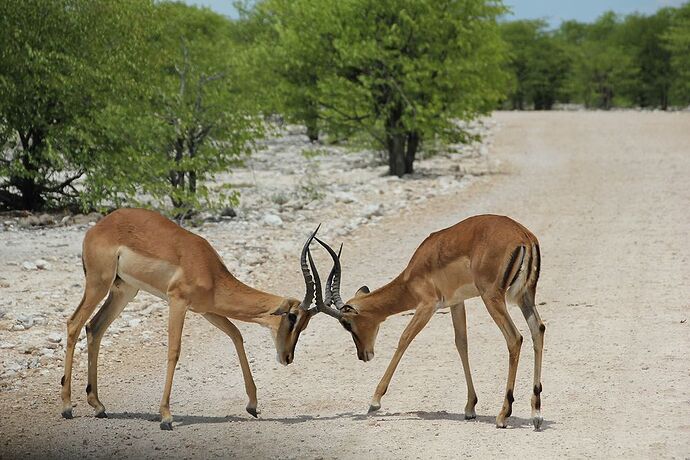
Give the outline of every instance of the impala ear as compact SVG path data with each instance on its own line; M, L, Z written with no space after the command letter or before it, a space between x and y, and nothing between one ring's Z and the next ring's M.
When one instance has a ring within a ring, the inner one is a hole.
M370 289L365 285L361 287L360 287L355 294L355 297L358 297L365 294L369 294L370 293Z
M287 314L290 310L290 305L289 300L285 299L276 310L271 313L271 315L275 315L278 316Z
M350 305L346 304L340 310L342 313L347 314L352 314L356 315L359 313L358 310L354 307Z

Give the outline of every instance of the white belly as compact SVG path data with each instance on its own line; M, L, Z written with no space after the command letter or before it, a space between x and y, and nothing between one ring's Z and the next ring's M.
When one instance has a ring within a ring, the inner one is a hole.
M121 247L119 252L117 274L122 280L136 288L150 293L164 300L168 301L167 292L171 280L179 268L165 261L163 261L143 256L125 247Z

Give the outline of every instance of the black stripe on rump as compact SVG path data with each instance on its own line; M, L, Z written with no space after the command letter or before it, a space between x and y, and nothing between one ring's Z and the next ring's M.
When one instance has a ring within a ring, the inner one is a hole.
M508 282L508 278L510 274L514 268L518 254L522 248L524 251L524 246L517 246L511 254L507 267L506 271L503 276L502 285L504 289L506 289L515 282L515 278L516 279L520 272L519 267L510 283ZM520 262L522 263L522 259Z

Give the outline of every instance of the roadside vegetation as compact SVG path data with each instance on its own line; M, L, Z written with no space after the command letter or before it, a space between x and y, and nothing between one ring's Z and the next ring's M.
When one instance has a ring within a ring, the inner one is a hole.
M227 172L250 155L265 132L266 120L277 117L303 126L312 142L366 146L385 153L390 175L411 175L420 150L473 139L458 121L470 121L497 108L549 110L559 103L581 104L589 108L640 107L666 109L690 104L690 2L678 8L664 8L650 16L605 14L591 25L570 21L551 31L543 21L504 21L505 7L495 0L263 0L244 7L236 20L178 2L126 0L5 0L0 3L0 209L46 210L57 209L102 210L127 205L154 207L181 218L203 209L225 209L237 203L238 193L228 184L217 184L216 174Z

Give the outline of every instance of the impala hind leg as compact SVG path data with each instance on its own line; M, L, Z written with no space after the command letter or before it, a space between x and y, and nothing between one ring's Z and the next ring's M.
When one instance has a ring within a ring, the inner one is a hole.
M482 298L491 316L503 334L509 351L509 367L504 404L496 419L496 427L501 428L506 428L506 418L510 416L512 412L512 404L514 400L513 392L518 364L520 351L523 339L508 313L505 301L504 293L497 293L483 293Z
M386 392L395 370L408 346L415 337L426 325L434 314L435 309L435 305L424 305L417 308L414 315L409 323L404 330L399 340L398 346L383 376L378 385L372 398L369 410L370 413L380 409L381 405L380 401L382 397Z
M460 355L466 380L467 388L467 402L464 413L466 420L477 418L475 408L478 400L473 383L469 364L468 355L467 330L466 321L466 311L464 302L450 306L455 335L455 341L456 347Z
M72 419L71 386L71 379L75 347L80 333L85 324L102 299L107 295L114 276L114 269L111 278L107 280L107 276L100 278L87 276L85 292L79 305L67 322L67 336L65 352L64 373L61 382L62 388L61 392L62 408L62 414L63 418Z
M257 390L252 376L250 367L245 352L242 335L237 327L225 317L210 313L203 315L208 321L229 336L233 342L238 356L243 376L246 391L249 401L246 407L247 412L253 416L258 418L257 403Z
M187 306L185 302L180 299L170 299L169 306L168 345L167 369L164 390L160 406L161 423L159 427L163 430L172 430L172 424L173 418L170 409L170 398L175 368L179 359L181 347L181 340Z
M88 403L95 409L95 416L99 418L106 418L105 408L98 398L97 378L98 368L98 357L102 338L104 334L113 321L118 317L126 306L136 295L139 290L125 283L118 277L113 284L109 297L93 318L86 326L88 345L88 383L86 389Z
M518 304L528 324L530 330L533 343L535 360L534 365L534 375L533 394L531 400L532 414L532 418L535 429L539 429L543 421L541 414L541 400L540 395L542 391L541 372L545 327L536 308L534 300L534 289L530 289L519 299Z

